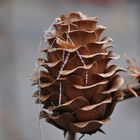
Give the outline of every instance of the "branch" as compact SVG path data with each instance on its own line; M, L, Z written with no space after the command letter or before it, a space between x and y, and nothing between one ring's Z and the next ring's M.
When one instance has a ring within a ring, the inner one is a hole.
M68 136L67 140L76 140L76 137L75 139L76 135L74 132L68 132Z
M130 99L134 97L135 97L140 96L140 86L135 86L137 87L132 87L132 88L137 95L138 96L136 96L131 92L134 92L130 90L132 89L127 89L129 88L122 90L123 91L125 95L123 100L121 101L127 100L125 99Z

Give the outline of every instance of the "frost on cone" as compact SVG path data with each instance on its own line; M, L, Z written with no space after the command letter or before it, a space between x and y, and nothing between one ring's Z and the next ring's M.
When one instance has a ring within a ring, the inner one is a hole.
M75 13L70 13L66 15L61 15L61 17L57 19L58 23L54 24L54 30L51 31L51 35L49 38L44 36L43 40L49 43L50 47L41 50L48 56L44 59L38 58L38 65L45 68L45 69L35 74L33 78L33 85L38 85L40 90L36 91L33 96L37 98L37 102L43 104L43 110L40 114L40 118L45 118L47 122L61 129L65 132L78 132L84 134L92 134L98 131L103 132L100 127L108 121L111 114L112 113L117 102L118 101L123 99L123 93L119 89L123 83L123 79L119 74L118 76L116 72L123 71L123 69L113 64L108 64L112 60L119 59L119 55L107 49L111 47L112 38L108 38L100 39L100 35L106 28L101 25L97 25L97 17L87 17L80 12Z

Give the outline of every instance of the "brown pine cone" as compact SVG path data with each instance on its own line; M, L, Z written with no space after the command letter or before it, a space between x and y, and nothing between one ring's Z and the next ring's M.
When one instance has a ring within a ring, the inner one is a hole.
M108 64L112 60L119 59L119 55L107 49L111 47L112 38L106 38L100 39L100 35L106 28L101 25L97 25L97 17L88 17L84 15L80 12L75 13L70 13L66 15L61 15L61 17L57 19L58 23L54 24L54 30L51 31L51 35L49 38L44 36L43 40L49 43L50 47L41 50L48 56L45 59L41 58L38 59L38 65L46 68L33 76L33 85L38 85L40 90L36 91L33 96L37 98L37 102L43 104L43 110L40 114L40 118L45 118L47 122L65 131L74 133L78 132L84 134L92 134L98 131L103 132L100 127L108 121L110 116L112 113L117 102L118 101L123 99L123 93L119 89L123 83L123 78L116 72L123 71L123 69L113 64Z

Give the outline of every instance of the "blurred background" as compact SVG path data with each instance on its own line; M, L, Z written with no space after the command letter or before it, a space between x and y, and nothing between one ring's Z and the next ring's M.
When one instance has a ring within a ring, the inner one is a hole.
M140 20L139 16L140 4L139 0L0 0L0 140L41 140L40 128L38 119L39 105L34 104L34 99L31 97L34 90L31 86L30 78L34 71L34 70L39 42L44 28L48 28L53 21L55 17L59 16L63 13L67 13L73 11L80 11L90 16L99 16L99 24L103 24L107 29L102 36L109 36L113 38L115 46L114 50L121 55L121 59L115 63L118 63L126 67L125 58L123 56L125 52L131 58L135 58L138 64L140 64L140 44L139 46L140 40ZM109 123L102 127L107 134L105 135L100 133L90 136L85 136L83 140L122 140L126 139L129 140L140 140L140 98L132 99L118 104L113 114ZM63 140L63 132L43 121L42 124L45 140Z

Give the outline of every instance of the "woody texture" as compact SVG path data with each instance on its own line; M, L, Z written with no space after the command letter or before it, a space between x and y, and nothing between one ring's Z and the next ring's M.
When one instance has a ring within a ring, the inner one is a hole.
M63 15L56 19L57 21L53 26L53 28L49 37L47 35L43 37L44 44L48 42L49 46L40 50L44 53L46 57L38 58L38 66L44 68L33 75L33 85L37 85L38 89L33 96L36 97L36 103L39 103L43 105L43 109L40 113L40 118L44 118L47 122L64 131L64 134L69 133L68 140L75 140L75 133L88 134L93 134L99 131L100 132L105 133L100 127L108 122L113 111L117 103L125 98L125 92L128 96L130 89L122 91L121 87L124 82L124 80L120 74L121 71L125 71L124 69L114 64L112 60L119 59L119 55L111 51L112 44L110 43L114 40L108 37L101 38L101 34L107 28L101 25L98 25L98 17L88 17L80 12L76 12ZM130 96L134 94L132 93Z

